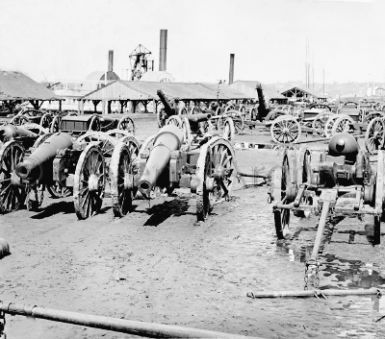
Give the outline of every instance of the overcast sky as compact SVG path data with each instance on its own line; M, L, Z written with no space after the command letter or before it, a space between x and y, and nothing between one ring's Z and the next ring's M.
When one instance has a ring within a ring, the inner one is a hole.
M385 0L146 0L0 0L0 69L23 71L37 80L80 80L93 70L106 70L108 48L115 51L114 70L124 79L129 65L129 53L140 43L152 51L157 69L159 50L159 29L168 29L168 53L167 68L178 81L206 81L215 82L221 79L228 79L229 53L235 53L235 79L254 80L265 82L305 80L306 39L310 40L310 60L313 64L315 81L322 82L322 70L325 69L326 81L385 81L385 31L383 24L385 13Z

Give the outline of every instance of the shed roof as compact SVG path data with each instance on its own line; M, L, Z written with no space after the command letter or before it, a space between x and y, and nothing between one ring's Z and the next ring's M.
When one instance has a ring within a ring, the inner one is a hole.
M220 85L220 87L216 84L191 83L175 82L160 82L138 81L125 81L119 80L104 87L88 94L82 97L83 100L149 100L154 99L158 100L157 91L160 90L164 91L169 97L178 98L181 100L205 100L228 99L245 99L252 98L251 96L233 89L226 85Z
M127 81L119 80L112 82L101 88L93 91L80 98L86 100L107 100L105 101L112 100L150 100L154 98L152 95L133 89L129 86Z
M8 71L0 71L0 100L40 100L44 101L53 100L59 100L59 97L54 94L54 92L45 87L41 84L33 80L20 72Z

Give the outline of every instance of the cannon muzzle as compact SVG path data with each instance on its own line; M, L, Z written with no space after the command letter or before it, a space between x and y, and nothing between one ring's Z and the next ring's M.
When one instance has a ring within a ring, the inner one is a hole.
M0 140L11 140L17 137L26 137L37 138L38 134L35 133L22 127L11 125L5 125L7 126L3 126L0 130Z
M154 141L154 146L150 153L138 185L139 186L139 190L144 196L149 197L150 191L156 184L159 177L167 166L170 160L172 152L180 149L183 139L183 130L174 125L166 125L157 134Z
M22 162L16 166L16 173L20 178L25 179L37 178L42 175L41 166L42 165L49 160L55 158L57 150L64 149L71 147L73 143L70 135L65 133L59 133L51 136L47 139L40 145Z
M345 155L346 160L350 161L355 162L359 150L359 146L355 138L351 134L345 133L338 133L333 136L329 142L328 149L329 147L328 154L334 156L338 156Z
M165 113L166 113L168 117L177 114L176 110L172 108L172 106L170 102L166 97L162 90L158 90L157 93L157 94L159 97L164 106Z

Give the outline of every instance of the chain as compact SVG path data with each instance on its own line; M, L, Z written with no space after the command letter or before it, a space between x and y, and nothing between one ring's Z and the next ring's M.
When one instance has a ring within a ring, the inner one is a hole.
M320 282L319 273L319 266L320 266L319 262L315 261L308 261L305 266L305 272L304 281L305 283L304 290L308 290L309 288L318 289L319 287Z
M6 335L4 331L5 329L6 320L5 317L5 313L4 311L0 311L0 339L6 339Z

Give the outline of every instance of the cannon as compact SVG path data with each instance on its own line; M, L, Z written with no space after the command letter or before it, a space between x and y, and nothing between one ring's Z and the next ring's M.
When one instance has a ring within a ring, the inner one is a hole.
M125 145L121 143L116 147L112 156L110 171L114 216L123 216L131 211L132 200L140 194L148 199L154 196L153 192L157 189L168 194L179 188L188 188L196 197L196 215L198 221L204 221L215 204L230 197L232 185L237 173L237 168L234 151L228 140L218 136L191 134L184 129L191 123L185 116L183 127L172 123L161 128L157 134L146 139L138 152L133 157ZM203 118L198 116L190 121L198 122Z
M162 90L158 90L157 93L158 96L163 105L163 108L159 109L157 113L157 118L159 127L161 127L165 125L165 121L171 116L176 115L178 115L178 110L175 106L177 105L177 101L173 103L169 101L165 94Z
M130 132L134 131L134 125L132 119L125 116L117 118L113 117L101 118L95 115L87 116L77 116L67 115L60 120L60 128L62 132L51 134L33 135L32 141L29 145L28 152L17 144L11 144L15 149L14 163L12 163L12 170L7 172L7 183L16 191L12 196L12 200L8 203L13 205L14 210L25 204L28 209L36 209L41 206L44 196L44 191L47 190L53 198L60 198L67 197L73 194L75 209L79 219L84 219L99 211L104 193L110 156L118 140L125 140L127 144L134 143L138 149L138 143ZM11 132L25 126L10 129ZM7 131L6 135L12 134ZM86 196L81 195L85 192Z
M360 217L367 215L373 217L374 231L371 235L373 244L380 244L381 221L385 215L384 211L385 193L383 175L385 168L385 151L379 151L377 165L369 163L369 154L361 149L353 136L345 133L340 133L332 137L326 149L314 149L286 150L283 157L281 173L277 172L273 175L269 198L273 203L273 211L275 228L278 239L284 239L289 226L291 212L298 217L308 217L313 214L320 215L315 242L311 256L306 265L307 278L317 276L318 272L318 254L324 239L324 230L331 211L333 211L331 222L336 225L346 217Z
M0 213L7 213L20 208L25 204L26 192L26 188L21 182L15 171L17 166L23 159L26 151L27 151L41 138L46 135L48 131L37 124L33 123L26 123L26 124L19 126L9 124L0 127Z

